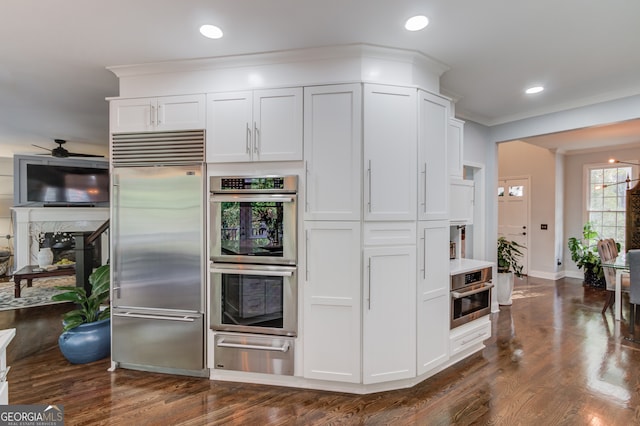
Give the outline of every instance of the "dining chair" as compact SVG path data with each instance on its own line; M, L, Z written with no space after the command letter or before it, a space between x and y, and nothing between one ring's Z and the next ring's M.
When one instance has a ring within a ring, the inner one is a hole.
M640 249L634 249L627 252L627 256L630 272L630 289L629 293L630 307L629 332L629 337L631 340L635 340L635 333L636 311L637 306L640 305Z
M613 307L615 299L616 275L616 268L603 266L603 271L606 284L607 296L602 312L604 314L608 308ZM617 245L614 239L607 239L599 240L597 244L598 253L603 263L614 260L618 255ZM629 292L630 284L629 274L624 273L621 278L621 291L625 292Z

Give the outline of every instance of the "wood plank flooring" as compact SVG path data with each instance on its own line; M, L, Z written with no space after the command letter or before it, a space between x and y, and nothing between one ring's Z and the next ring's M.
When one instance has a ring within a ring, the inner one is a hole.
M513 304L492 315L493 335L482 352L410 389L361 396L347 394L224 382L119 369L108 373L108 360L80 366L67 364L54 343L59 333L59 315L63 307L29 308L13 314L0 311L0 327L19 327L16 343L23 349L10 351L10 404L63 404L66 425L360 425L459 425L480 424L503 425L627 425L640 423L640 345L626 341L627 322L614 322L612 312L600 314L606 291L585 287L576 279L552 281L531 278L516 282ZM628 301L624 299L626 309L622 312L628 319Z

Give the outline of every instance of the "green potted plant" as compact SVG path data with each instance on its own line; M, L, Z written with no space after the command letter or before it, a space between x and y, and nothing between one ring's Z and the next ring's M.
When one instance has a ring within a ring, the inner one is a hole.
M75 286L59 286L55 288L65 292L52 296L52 300L73 302L77 304L78 308L63 314L63 331L58 341L62 354L73 364L87 363L104 358L110 354L110 308L104 305L108 301L110 293L110 265L101 265L88 278L91 289L89 296L84 288Z
M527 248L516 242L507 240L505 237L499 237L497 243L497 266L498 272L497 289L497 298L500 305L512 305L512 295L514 278L514 274L520 278L522 275L523 265L519 262L523 255L521 250Z
M576 263L576 266L584 271L584 283L598 287L605 287L604 276L599 255L597 251L597 243L599 236L597 232L593 229L593 225L588 221L583 227L583 233L582 240L572 236L568 240L568 247L570 251L572 260Z

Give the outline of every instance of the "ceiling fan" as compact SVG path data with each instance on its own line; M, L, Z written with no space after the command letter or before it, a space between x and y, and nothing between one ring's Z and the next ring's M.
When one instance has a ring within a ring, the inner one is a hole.
M86 154L78 153L74 153L70 152L62 146L67 142L65 140L59 139L54 139L55 143L59 146L52 149L50 149L33 144L32 145L39 148L44 149L50 152L53 157L61 158L74 157L104 157L101 155Z

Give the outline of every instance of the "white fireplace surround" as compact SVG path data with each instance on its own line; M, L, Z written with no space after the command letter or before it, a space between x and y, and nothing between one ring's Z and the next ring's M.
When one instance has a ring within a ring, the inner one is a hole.
M73 232L94 231L109 218L109 207L102 207L12 207L15 230L14 255L16 271L27 265L37 264L37 255L39 248L39 238L41 233L50 232ZM109 257L108 238L102 238L103 263ZM108 232L103 235L108 237Z

